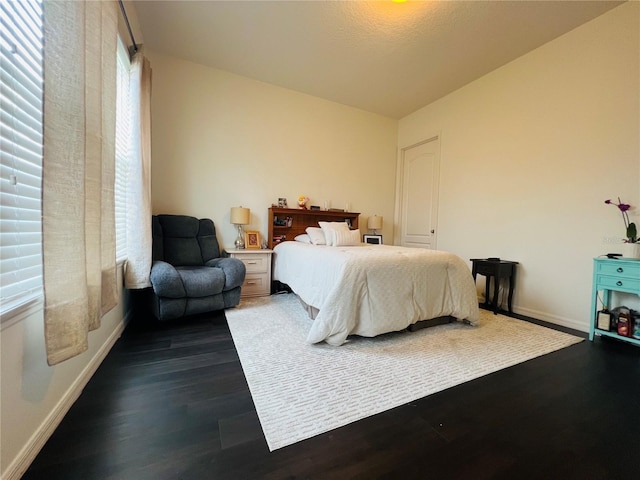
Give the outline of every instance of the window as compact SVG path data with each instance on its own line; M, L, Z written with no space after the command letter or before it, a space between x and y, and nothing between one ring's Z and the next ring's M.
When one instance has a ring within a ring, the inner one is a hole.
M42 248L41 195L43 145L43 24L41 0L25 0L13 2L0 2L0 81L0 142L1 148L0 175L0 312L4 321L7 313L16 311L42 296Z
M126 260L127 255L127 246L126 223L128 169L131 147L131 108L129 91L130 75L130 60L126 48L120 38L118 38L117 63L117 95L116 118L116 142L115 149L116 153L115 194L116 251L116 257L118 262Z

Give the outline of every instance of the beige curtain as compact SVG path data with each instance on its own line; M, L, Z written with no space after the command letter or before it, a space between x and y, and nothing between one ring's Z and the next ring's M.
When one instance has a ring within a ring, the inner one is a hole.
M133 135L127 189L127 260L125 264L125 287L132 289L139 289L151 286L149 278L152 261L151 202L151 127L150 105L151 97L151 66L140 50L134 57L131 66L130 89L130 98L133 109L132 119Z
M45 44L44 65L44 117L43 208L43 249L45 308L45 335L48 364L53 365L86 351L88 345L88 331L99 328L101 316L116 305L118 300L115 255L115 222L114 215L116 58L117 4L112 1L96 2L46 1L44 5Z

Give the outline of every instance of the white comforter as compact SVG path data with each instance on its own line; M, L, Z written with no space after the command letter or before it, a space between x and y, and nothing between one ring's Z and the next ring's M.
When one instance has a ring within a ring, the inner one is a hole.
M461 258L448 252L422 249L377 245L367 245L343 247L326 247L290 241L275 246L274 279L287 284L307 304L317 308L319 312L307 337L309 344L324 341L332 345L341 345L352 334L370 337L389 332L401 330L418 321L449 315L473 324L480 319L475 285L470 270Z

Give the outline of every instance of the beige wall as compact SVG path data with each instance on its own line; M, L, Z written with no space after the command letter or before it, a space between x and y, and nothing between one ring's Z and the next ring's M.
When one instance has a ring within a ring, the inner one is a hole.
M441 163L438 247L458 254L465 259L494 256L521 262L514 302L518 312L584 330L588 329L593 257L620 250L619 244L624 234L623 222L616 208L603 204L605 199L619 196L636 207L633 215L637 224L640 204L640 74L639 3L630 1L401 120L399 126L399 148L441 132Z
M362 212L361 226L366 227L366 218L374 214L383 215L386 220L383 235L392 240L397 136L397 121L324 100L150 51L149 55L153 70L152 119L152 196L153 212L182 214L213 218L224 247L231 249L237 232L229 222L229 208L240 205L251 208L251 224L248 228L267 234L267 208L281 196L293 207L298 196L303 194L311 198L311 204L323 206L325 199L335 208L344 208L348 201L352 211Z

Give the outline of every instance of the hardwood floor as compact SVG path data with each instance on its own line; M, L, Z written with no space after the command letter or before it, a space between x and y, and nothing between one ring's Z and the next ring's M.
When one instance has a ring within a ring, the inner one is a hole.
M219 313L160 324L139 316L129 326L23 478L29 479L134 479L366 479L637 479L640 462L640 348L612 340L587 341L478 379L273 452L269 453L224 315Z

